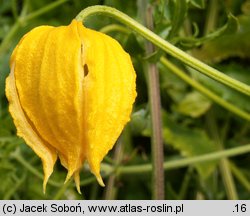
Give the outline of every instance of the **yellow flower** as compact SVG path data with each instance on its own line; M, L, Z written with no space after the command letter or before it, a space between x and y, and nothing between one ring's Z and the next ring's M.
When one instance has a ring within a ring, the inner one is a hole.
M84 27L81 22L73 20L69 26L54 27L50 26L41 26L33 29L22 38L12 54L10 63L11 72L6 81L6 94L10 104L9 109L17 129L18 133L42 160L44 172L44 191L49 177L53 171L53 167L58 156L62 164L68 171L66 181L73 175L79 192L79 172L84 162L87 161L92 172L96 177L100 185L104 186L100 172L100 164L104 157L113 146L125 125L129 120L133 104L136 96L135 83L136 76L129 56L122 48L118 42L106 35Z

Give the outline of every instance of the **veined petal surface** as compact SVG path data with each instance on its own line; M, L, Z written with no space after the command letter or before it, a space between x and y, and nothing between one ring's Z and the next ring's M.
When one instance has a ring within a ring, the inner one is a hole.
M104 186L100 173L100 164L104 157L113 146L129 118L136 95L135 84L136 76L129 56L122 48L119 43L107 35L85 28L80 21L73 20L69 26L54 27L48 26L41 26L34 29L25 35L14 50L11 59L11 65L12 71L7 80L6 91L10 104L10 110L20 136L24 138L27 143L42 159L44 167L48 166L46 151L48 151L52 159L50 171L45 171L45 177L48 179L58 154L62 164L68 169L67 181L73 174L79 191L79 171L85 159L89 163L92 173L96 176L99 183ZM29 139L34 135L37 139Z

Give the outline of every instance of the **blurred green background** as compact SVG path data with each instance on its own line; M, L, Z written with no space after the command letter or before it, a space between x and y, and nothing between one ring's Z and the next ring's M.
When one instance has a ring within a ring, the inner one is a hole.
M165 161L174 161L209 153L220 150L243 146L250 143L249 122L221 107L204 96L174 74L160 62L160 56L167 56L158 49L150 55L146 54L145 40L136 33L131 31L127 28L119 28L121 24L113 19L103 16L93 16L86 21L85 25L90 28L103 31L119 41L127 52L131 55L137 75L137 90L138 94L130 122L126 127L114 148L104 160L102 172L106 186L105 188L100 187L85 165L81 173L81 188L84 195L78 195L73 181L63 185L66 175L66 171L58 162L48 184L46 194L42 190L43 174L41 161L30 148L25 145L23 140L16 136L16 130L8 111L8 103L5 96L5 79L9 73L9 59L12 51L22 36L34 27L41 25L68 25L75 16L83 9L91 5L104 5L111 6L125 13L141 23L145 23L145 7L151 7L153 11L154 32L190 54L231 76L245 83L250 85L250 0L226 0L185 0L181 1L173 0L67 0L59 0L55 1L45 0L0 0L0 199L152 199L152 173L151 168L124 171L123 167L147 164L151 164L151 147L150 143L151 131L149 100L147 88L149 82L146 73L149 64L156 64L160 75L160 86L162 110L162 126L164 145ZM224 160L213 160L202 163L194 163L181 167L174 166L165 170L165 199L250 199L250 155L249 151L243 154ZM179 67L193 79L199 82L225 100L237 106L246 112L250 112L250 101L248 97L210 79L169 56L166 58ZM109 27L115 31L110 32L105 27Z

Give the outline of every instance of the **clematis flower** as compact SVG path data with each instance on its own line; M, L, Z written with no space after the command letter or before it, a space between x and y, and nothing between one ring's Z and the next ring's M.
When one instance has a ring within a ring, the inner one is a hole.
M136 94L135 83L136 76L129 55L125 52L117 41L104 34L84 27L81 22L73 20L70 25L57 27L47 26L41 26L33 29L24 36L14 50L10 62L11 72L6 81L6 94L9 101L9 109L17 129L18 133L42 160L44 172L44 181L43 185L44 191L49 177L53 171L53 167L58 157L61 163L68 171L66 181L73 176L78 190L80 193L79 178L79 173L83 163L87 161L91 171L96 177L100 185L104 186L100 172L100 164L104 157L113 146L125 125L129 120Z

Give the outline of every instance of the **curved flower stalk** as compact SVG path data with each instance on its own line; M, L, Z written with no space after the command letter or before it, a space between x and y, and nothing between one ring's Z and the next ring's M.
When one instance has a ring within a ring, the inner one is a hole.
M11 57L11 72L6 81L6 94L10 104L9 109L17 129L18 133L42 160L44 172L44 191L49 177L53 171L53 167L58 156L63 166L68 170L66 181L73 175L79 192L80 192L79 179L79 173L84 161L88 161L91 171L96 177L100 185L104 186L100 173L100 164L104 157L113 146L129 118L136 95L135 84L136 77L130 57L122 48L117 41L106 35L86 28L79 21L73 20L69 26L54 27L50 26L41 26L32 30L23 37L15 49Z
M127 15L116 9L108 6L98 5L90 6L84 9L76 16L76 20L83 21L83 22L89 17L95 15L100 15L100 14L109 16L114 18L127 26L143 37L151 42L158 47L187 65L212 78L213 79L218 81L246 95L250 96L250 86L237 80L226 75L193 57L189 55L183 51L179 49L167 41L157 35Z

